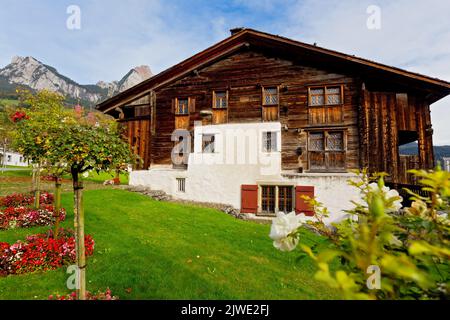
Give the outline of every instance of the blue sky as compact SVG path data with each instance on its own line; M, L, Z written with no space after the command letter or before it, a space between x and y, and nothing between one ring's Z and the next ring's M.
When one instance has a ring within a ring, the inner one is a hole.
M243 26L289 37L309 43L316 43L321 46L418 72L450 81L450 1L440 0L398 0L394 1L356 0L230 0L226 1L138 0L121 1L117 0L20 0L0 0L0 67L7 65L14 55L32 56L45 63L57 68L59 72L82 84L94 83L100 80L110 81L119 79L135 65L148 64L155 74L228 36L230 27ZM450 144L450 98L446 98L432 106L432 113L436 144ZM66 12L68 5L78 5L81 10L81 30L68 30L65 22L69 16ZM366 23L369 15L366 11L369 5L377 5L381 10L381 30L368 30Z

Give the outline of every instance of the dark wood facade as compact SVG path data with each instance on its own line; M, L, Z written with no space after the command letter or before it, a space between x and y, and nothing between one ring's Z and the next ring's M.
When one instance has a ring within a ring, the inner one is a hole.
M127 126L128 138L133 149L143 160L141 168L159 164L170 165L173 143L171 136L175 129L193 129L195 120L207 124L279 121L282 127L282 169L297 172L337 172L366 167L373 171L383 171L389 173L392 182L406 183L408 179L405 170L413 167L430 168L434 165L430 104L450 93L450 83L378 64L365 60L308 45L279 37L245 29L233 36L139 85L99 105L99 109L121 119ZM419 147L418 156L407 158L399 154L399 145L417 140ZM226 99L223 104L217 100Z

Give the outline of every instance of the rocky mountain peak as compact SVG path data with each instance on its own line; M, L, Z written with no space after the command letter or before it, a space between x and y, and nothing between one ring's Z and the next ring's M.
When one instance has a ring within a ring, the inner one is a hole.
M60 74L56 69L41 62L30 56L23 57L19 56L14 56L11 60L10 64L0 70L0 77L6 80L9 84L26 86L34 90L40 90L45 89L58 92L74 99L84 101L92 105L102 100L112 96L133 86L147 79L152 76L150 68L144 65L133 68L119 81L108 82L100 81L95 85L81 85L69 78Z

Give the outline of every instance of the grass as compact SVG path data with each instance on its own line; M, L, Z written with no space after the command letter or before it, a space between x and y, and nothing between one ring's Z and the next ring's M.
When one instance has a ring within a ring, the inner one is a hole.
M328 299L339 298L332 290L313 279L315 269L309 259L297 260L298 252L284 253L275 250L268 235L270 226L238 220L216 210L172 203L156 202L140 194L114 189L85 191L86 232L94 236L96 243L94 256L89 258L87 271L88 289L94 291L108 287L122 299ZM49 294L68 294L65 284L67 277L64 268L50 272L0 278L0 299L46 299ZM47 230L45 227L26 230L12 230L0 232L0 241L13 242L28 235ZM72 193L64 193L63 204L68 210L68 216L63 225L68 228L73 226ZM325 240L305 230L302 235L303 241L308 244L317 243L321 246L327 246Z
M0 105L11 106L9 105L13 106L17 106L19 104L19 100L13 99L0 99Z

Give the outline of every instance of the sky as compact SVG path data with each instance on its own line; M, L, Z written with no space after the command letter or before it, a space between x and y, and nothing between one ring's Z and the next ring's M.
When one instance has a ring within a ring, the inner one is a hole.
M155 74L179 62L229 36L229 29L236 27L248 27L347 53L450 81L450 0L336 0L211 0L207 1L159 0L57 0L0 0L0 67L7 65L13 56L32 56L41 61L56 68L60 73L82 84L91 84L101 80L106 81L119 80L134 66L147 64ZM436 145L450 144L450 96L432 105L432 120L435 131L434 140ZM79 20L74 18L73 11L67 12L72 4L80 9ZM379 19L368 26L374 17ZM374 5L377 11L371 11Z

